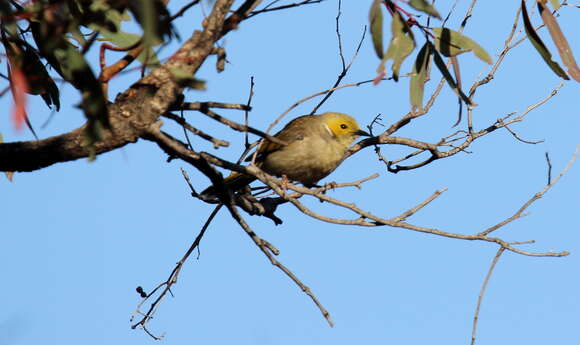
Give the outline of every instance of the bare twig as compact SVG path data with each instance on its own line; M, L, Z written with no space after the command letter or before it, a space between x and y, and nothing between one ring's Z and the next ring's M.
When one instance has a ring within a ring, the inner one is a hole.
M198 111L204 108L215 108L228 109L249 111L252 109L248 105L240 104L233 104L217 102L185 102L174 106L170 110L174 111L179 110L194 110Z
M250 87L248 99L246 106L246 108L244 114L244 125L248 126L249 111L251 108L251 102L253 97L254 91L254 78L255 77L251 76L250 81ZM245 139L245 146L246 150L250 147L248 136L248 132L246 132Z
M461 23L460 27L459 32L463 32L468 21L472 16L473 10L477 2L477 0L472 0L464 17L464 18Z
M395 173L402 171L416 169L426 165L436 160L449 157L460 152L464 152L474 141L495 131L517 122L521 122L532 110L536 109L545 103L557 94L564 84L561 82L548 95L536 103L529 106L516 116L512 112L503 118L498 119L495 123L485 128L478 131L469 133L463 142L446 151L440 151L438 147L449 143L443 140L436 144L432 144L421 142L407 138L399 138L388 136L391 128L402 128L398 124L403 122L400 120L379 136L373 138L365 139L352 147L346 155L348 157L365 147L380 144L396 144L403 145L420 149L420 150L408 155L402 159L387 162L388 170ZM416 164L404 166L394 164L415 156L428 150L431 155L426 159ZM410 115L409 120L414 117Z
M341 62L343 72L346 68L345 63L344 53L343 55L342 38L340 32L340 17L342 13L341 10L342 1L338 0L338 4L337 15L335 19L336 25L336 31L339 54L339 55Z
M167 293L171 293L171 287L176 283L183 266L191 254L199 245L205 233L211 222L220 210L223 205L217 205L208 218L197 236L181 259L177 263L166 281L161 283L155 288L138 304L137 308L131 317L131 323L137 315L141 315L142 317L139 321L131 326L132 330L139 326L146 331L150 336L156 340L162 339L162 336L156 336L148 330L147 326L148 322L152 319L161 301L163 300ZM141 306L155 295L160 290L159 294L151 304L148 310L144 313L140 311ZM183 176L194 193L189 177L186 172L182 169Z
M544 142L544 140L531 141L527 140L524 139L517 135L514 131L509 128L509 126L505 125L504 128L515 138L519 141L528 144L538 144Z
M459 1L460 0L455 0L446 17L445 18L442 22L442 27L443 27L447 26L445 25L453 13ZM430 17L429 18L430 20Z
M474 95L477 88L490 82L494 78L495 74L503 62L508 53L513 49L515 45L510 45L514 38L515 33L518 26L519 18L521 11L519 7L515 15L511 30L506 39L502 51L498 55L498 57L494 64L488 73L485 77L475 82L471 87L469 93L469 99L472 100Z
M321 2L325 0L303 0L303 1L291 4L284 5L276 7L270 7L270 6L279 1L274 1L270 4L266 6L263 9L254 11L250 13L247 17L250 18L259 14L269 12L282 10L290 8L299 7L299 6L313 4Z
M188 10L193 6L198 4L201 0L194 0L192 1L191 1L187 4L182 7L182 8L169 18L169 20L170 22L181 16L183 16L187 10Z
M473 323L471 339L471 345L474 345L476 340L476 334L479 315L481 304L486 290L490 279L494 269L498 261L505 250L505 247L500 247L497 252L493 260L487 273L481 288L478 298L476 309L474 316Z
M332 328L334 324L329 313L324 306L320 303L318 299L312 292L310 288L306 285L291 271L277 260L272 254L270 245L265 245L266 242L259 237L255 233L249 226L241 216L232 201L227 207L232 216L258 247L270 261L272 265L276 266L279 269L286 275L307 295L308 295L315 304L329 324Z
M263 138L265 138L272 142L277 143L282 145L286 145L286 143L266 133L249 126L240 124L219 115L211 110L207 108L201 108L199 111L204 114L213 119L223 124L224 124L233 129L240 132L249 132L257 135Z
M99 76L99 80L102 84L103 92L107 95L108 86L108 82L116 75L122 71L138 57L143 51L145 47L139 39L138 41L127 47L116 47L107 43L103 43L100 48L100 57L99 57L101 72ZM105 61L105 50L120 51L127 51L126 55L115 63L107 67Z
M384 127L384 126L380 121L382 120L381 115L379 112L367 127L372 138L373 137L374 137L373 129L375 124L377 124ZM374 145L373 144L375 153L380 161L388 165L388 161L382 154L380 145Z
M547 153L546 151L545 156L548 168L547 177L547 185L549 185L551 184L552 176L552 166L548 151Z
M418 204L412 208L404 212L400 215L392 219L396 222L404 221L405 220L409 217L413 215L421 209L428 205L430 203L437 198L443 193L447 191L447 187L444 188L436 191L429 197L422 202Z
M405 213L399 216L388 219L377 216L367 211L360 209L356 205L335 199L307 188L288 183L283 183L287 188L304 195L311 195L321 200L351 211L357 214L360 217L353 219L341 219L318 214L306 207L295 198L287 194L281 187L282 182L266 174L253 165L246 168L246 172L256 177L270 187L280 196L294 205L303 213L314 218L330 223L346 225L357 225L366 227L387 226L436 235L450 238L466 240L478 240L488 242L495 243L513 252L524 255L541 257L542 256L558 257L568 255L568 251L556 252L551 251L540 253L529 252L515 248L507 242L499 238L489 237L481 233L473 235L466 235L447 232L432 228L428 228L414 225L399 220ZM219 159L214 160L209 157L207 159L213 163L220 164ZM429 202L435 198L428 198Z
M344 65L344 59L343 55L340 35L338 29L338 19L340 15L340 11L337 17L337 32L339 43L339 53L343 67L341 72L337 78L336 82L330 90L323 98L313 109L310 114L314 114L329 98L334 92L336 87L337 87L348 72L356 58L357 57L365 37L367 28L364 27L362 35L358 45L353 56L346 67Z
M366 84L370 84L375 80L366 80L363 81L345 84L338 86L322 91L316 93L309 96L303 98L299 100L294 103L273 121L268 127L266 132L270 132L270 130L280 122L285 115L286 115L292 110L301 104L309 100L322 95L341 89L351 87L357 87ZM386 78L385 80L389 80L392 78Z
M557 177L553 181L549 175L550 182L540 191L534 194L515 214L499 223L479 233L479 235L487 236L487 235L511 222L524 216L523 212L535 201L540 198L558 182L561 178L572 166L576 160L578 155L580 151L580 144L576 149L571 158L566 166ZM551 164L550 166L550 172L551 170ZM548 174L551 175L551 172Z
M162 115L162 116L170 119L180 124L183 128L192 133L200 137L205 140L209 141L214 144L214 148L225 147L229 147L229 142L219 139L215 138L208 134L192 126L188 123L181 117L171 113L166 113ZM189 144L190 149L192 144Z

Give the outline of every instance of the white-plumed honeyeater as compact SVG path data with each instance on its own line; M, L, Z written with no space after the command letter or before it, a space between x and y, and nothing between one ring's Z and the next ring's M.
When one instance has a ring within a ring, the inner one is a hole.
M355 119L343 113L329 112L319 115L307 115L299 117L291 121L280 131L273 136L287 145L276 143L264 139L258 149L255 164L268 174L299 182L309 187L314 185L321 179L327 176L338 167L353 141L360 136L370 136L367 132L361 130ZM227 187L234 191L238 190L257 179L250 175L234 172L224 180ZM202 195L215 196L215 188L211 186L201 193ZM251 156L246 160L251 160Z

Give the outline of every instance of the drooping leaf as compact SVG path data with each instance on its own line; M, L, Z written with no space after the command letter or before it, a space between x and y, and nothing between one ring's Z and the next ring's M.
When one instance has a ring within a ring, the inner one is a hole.
M547 48L534 29L530 21L527 10L524 0L522 0L521 5L522 15L525 29L527 36L534 47L554 73L564 79L569 81L569 77L567 75L557 62L552 60L552 55Z
M12 35L14 35L18 32L18 28L16 22L17 18L15 14L15 9L6 1L0 1L0 16L2 24L2 30ZM16 11L18 11L21 7L16 3L17 8Z
M393 61L392 69L393 73L393 79L398 82L399 71L404 59L409 56L415 47L414 37L410 29L402 17L399 12L395 12L392 19L391 31L392 35L389 46L381 64L384 66L384 63L390 59L394 60ZM383 67L379 66L379 74Z
M100 0L86 1L67 1L70 18L77 26L80 25L88 28L92 26L109 31L116 31L120 26L121 17L119 10L123 11L126 5L122 5L124 1L118 1L119 4L113 4L116 2L105 0ZM120 3L121 8L118 8Z
M26 117L26 107L27 99L26 94L28 91L28 84L25 76L23 72L18 68L10 68L10 85L12 92L14 102L14 106L12 110L12 119L14 126L17 130L20 130L25 121Z
M89 8L94 11L103 11L108 24L114 25L112 29L102 25L98 22L88 24L89 28L100 33L99 41L106 41L110 42L117 47L122 48L130 47L141 41L146 47L141 54L138 55L137 59L148 66L155 66L159 65L159 61L155 52L152 47L161 43L161 39L154 36L154 39L150 39L152 33L141 35L124 32L121 27L121 22L129 19L126 9L130 1L114 2L100 0L98 6L94 4ZM154 6L152 1L148 0L146 3L147 8ZM137 0L136 3L140 2Z
M440 15L434 7L433 5L428 2L424 0L410 0L408 4L415 9L426 13L430 15L439 19L441 19Z
M471 105L472 104L469 99L457 85L457 84L447 68L446 65L438 51L433 48L433 55L435 64L442 74L444 78L453 91L456 92L467 105Z
M456 31L446 28L438 27L433 29L436 38L435 41L435 47L440 53L447 57L457 56L459 54L472 51L479 58L486 63L491 64L492 60L488 53L477 43L466 36Z
M8 33L2 32L2 44L4 45L6 54L12 71L22 76L26 82L26 89L19 90L29 94L40 95L49 107L54 104L57 111L60 109L59 91L54 81L50 76L35 50L23 40L13 37L8 37Z
M378 57L381 59L383 58L383 16L382 12L381 7L382 0L374 0L371 6L369 15L370 29L371 34L372 38L373 46Z
M86 130L86 140L89 150L93 150L95 144L100 138L100 129L110 127L107 109L107 101L102 87L82 53L72 44L67 40L66 31L62 31L62 23L53 19L51 11L42 11L31 25L31 30L35 41L42 55L66 81L73 85L81 94L81 106L87 119ZM100 3L104 0L100 0L95 2L81 1L82 2L68 1L72 12L68 12L70 21L69 25L81 25L72 14L75 4L81 6L79 16L84 16L83 20L87 21L84 25L90 25L93 16L86 13L91 11L86 7L98 2ZM115 23L111 22L112 30L116 30ZM95 18L101 18L101 15L94 14ZM108 18L102 12L102 18Z
M544 23L548 29L553 41L556 46L563 63L568 69L568 74L577 81L580 81L580 70L574 58L572 50L557 21L553 14L544 6L546 5L538 1L538 8Z
M462 91L462 86L460 70L459 61L457 56L454 56L449 58L450 61L453 68L453 72L455 76L455 80L457 84L457 88ZM461 96L458 95L458 113L457 120L452 127L454 127L458 125L461 121L462 117L463 105Z
M2 14L3 21L4 20L9 20L13 13L13 9L7 1L4 1L0 2L0 14Z
M169 38L177 34L173 27L170 19L171 17L169 12L162 0L129 0L129 9L143 29L144 33L143 38L145 45L152 46L160 44L166 37Z
M429 62L432 54L430 45L426 42L418 53L414 65L413 70L413 74L410 80L410 92L411 106L415 109L423 109L423 105L424 89L427 73Z
M29 83L29 93L31 94L40 95L50 108L53 103L58 112L60 108L59 89L54 81L50 76L45 67L34 50L29 46L27 46L24 55L24 62L23 71L25 74Z

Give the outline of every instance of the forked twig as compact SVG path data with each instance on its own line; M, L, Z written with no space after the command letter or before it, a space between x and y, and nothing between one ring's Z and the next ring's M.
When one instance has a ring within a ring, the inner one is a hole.
M553 181L549 175L549 183L540 191L536 193L514 214L510 217L495 225L479 233L481 235L486 236L492 232L502 227L511 222L524 216L524 211L533 203L540 198L556 184L572 166L576 160L578 155L580 151L580 145L578 145L575 150L571 158L565 167L560 173ZM551 172L551 164L549 169Z
M202 227L199 233L186 252L178 262L172 271L167 280L161 283L156 287L139 303L130 320L133 321L137 315L141 315L143 317L130 327L133 329L140 327L156 340L160 339L164 336L157 336L147 329L148 322L152 319L160 303L169 292L171 295L171 287L176 283L183 266L191 254L199 245L204 235L210 224L221 208L222 204L216 206ZM151 304L147 312L143 312L140 310L142 305L155 295L160 290L159 294ZM186 172L182 168L182 173L193 193L195 192Z
M276 255L277 251L272 252L270 244L266 242L258 236L255 233L249 226L241 216L234 203L227 205L227 207L233 217L240 226L245 231L255 244L264 254L270 260L271 264L275 266L291 279L315 304L331 327L335 326L327 309L320 303L318 299L313 293L310 288L306 285L291 271L276 259L272 254Z
M351 59L347 65L345 65L345 62L342 45L342 40L339 28L340 19L341 13L341 0L339 0L337 13L336 20L336 31L339 50L339 55L341 62L342 69L338 76L336 81L331 89L332 89L338 86L342 80L347 74L358 55L366 34L367 27L365 26L360 40L354 53ZM309 114L315 114L318 109L331 97L334 92L334 89L326 94L323 98L313 109Z

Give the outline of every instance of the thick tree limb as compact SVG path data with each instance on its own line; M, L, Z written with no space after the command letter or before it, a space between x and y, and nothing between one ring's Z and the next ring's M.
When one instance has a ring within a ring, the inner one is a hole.
M172 70L176 69L194 75L206 59L213 51L214 43L222 37L222 29L233 0L217 0L211 13L206 20L203 31L196 31L167 62L144 77L116 98L115 102L109 105L109 111L111 130L102 129L102 140L94 146L96 154L110 151L130 143L137 141L139 137L147 134L147 129L152 124L175 103L183 89L173 78ZM70 161L89 156L91 152L84 142L84 128L81 127L70 132L43 140L37 141L8 143L0 144L0 171L34 171L56 163Z

